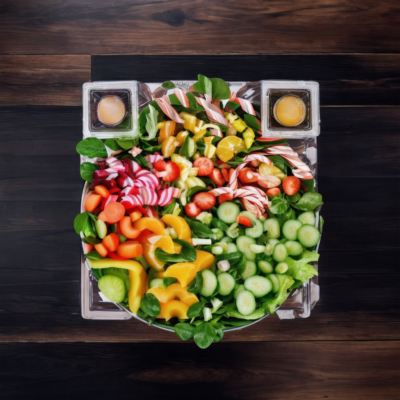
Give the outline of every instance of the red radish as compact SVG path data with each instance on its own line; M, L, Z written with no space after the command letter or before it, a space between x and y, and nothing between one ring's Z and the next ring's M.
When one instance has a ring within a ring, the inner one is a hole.
M271 189L270 189L266 191L267 196L272 197L273 197L281 193L280 189L276 187Z
M155 170L160 172L165 171L167 163L163 160L159 159L161 160L159 160L153 164L153 167Z
M241 182L242 184L246 184L256 182L258 181L258 177L250 168L246 167L239 172L238 178Z
M108 252L108 257L112 258L113 259L123 261L127 261L129 258L119 256L119 255L113 252Z
M97 170L93 172L92 178L95 179L105 179L111 174L106 170Z
M240 224L250 228L253 226L253 225L252 221L247 217L238 215L240 216L237 217L237 222Z
M147 217L159 219L159 216L157 212L153 206L149 206L147 209Z
M210 175L213 171L214 169L214 165L211 159L210 159L206 157L199 157L194 161L193 166L194 168L198 168L198 176L206 176Z
M108 180L106 179L101 179L99 183L100 185L105 186L108 190L112 189L117 188L117 184L115 180L113 179Z
M285 178L282 183L282 186L283 190L287 195L292 196L299 192L301 186L301 182L300 179L294 176L290 176L290 177Z
M117 187L113 187L115 188L109 189L109 193L112 194L121 192L121 189Z
M166 173L163 177L162 179L166 182L172 182L179 178L180 176L180 169L178 165L174 162L172 161L168 161L166 164L165 169Z
M233 199L233 195L229 193L227 193L220 195L218 198L219 204L221 204L227 201L231 201Z
M206 192L201 192L196 194L193 198L193 202L203 211L209 210L210 209L215 206L216 202L216 199L214 195L210 193Z
M127 210L126 211L129 215L134 212L137 211L138 211L142 214L146 216L150 216L148 214L148 210L140 206L135 206L131 208L130 208Z
M219 187L223 186L225 184L225 180L220 170L216 168L214 168L214 169L210 175L207 176Z
M194 218L198 216L201 212L201 209L193 202L189 203L185 206L185 212L188 217Z

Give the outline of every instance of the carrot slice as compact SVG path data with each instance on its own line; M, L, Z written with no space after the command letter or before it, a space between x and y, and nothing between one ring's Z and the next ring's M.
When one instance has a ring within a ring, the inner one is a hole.
M117 222L120 221L125 214L125 208L121 203L115 202L113 202L106 205L104 210L103 212L106 219L108 223L112 224Z
M141 256L143 253L143 246L139 242L131 240L127 240L119 245L117 250L117 254L121 257L129 258L133 258Z
M104 211L103 211L98 215L98 219L102 220L104 222L108 222L105 215Z
M131 218L127 216L124 216L120 221L120 227L122 234L123 235L129 239L134 239L138 237L140 235L141 231L138 229L133 228L131 220Z
M94 248L95 247L91 244L89 244L83 243L84 253L86 254L93 250Z
M84 205L85 210L89 212L92 212L100 205L102 198L100 195L91 193L86 199Z
M110 196L110 192L109 191L106 187L101 185L98 185L94 187L94 191L97 195L98 194L104 198L106 198L106 199Z
M131 219L132 223L138 220L142 217L142 213L139 211L134 211L134 212L130 214Z
M222 174L226 181L229 181L229 174L227 169L226 168L222 168L221 171Z
M129 259L125 257L122 257L113 252L108 252L108 257L109 257L116 260L125 261Z
M112 252L115 252L117 249L120 242L120 240L117 234L116 233L112 233L103 238L103 242L102 242L107 249Z
M105 247L103 243L99 243L94 245L95 250L103 257L106 257L108 253L108 251L106 247Z

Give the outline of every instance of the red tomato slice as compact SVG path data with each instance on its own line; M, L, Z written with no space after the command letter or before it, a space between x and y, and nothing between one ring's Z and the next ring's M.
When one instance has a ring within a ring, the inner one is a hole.
M214 168L214 164L213 164L212 160L206 157L199 157L194 161L193 166L194 168L198 168L198 176L205 176L209 175L213 172Z

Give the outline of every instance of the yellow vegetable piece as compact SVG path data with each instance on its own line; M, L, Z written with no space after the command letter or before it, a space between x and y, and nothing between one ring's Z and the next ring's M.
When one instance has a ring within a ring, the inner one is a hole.
M180 283L176 283L169 286L165 289L160 287L151 288L146 292L152 294L158 299L160 303L166 303L177 298L182 302L189 306L189 307L193 304L199 301L196 295L187 291L188 287L183 287Z
M161 144L167 138L175 135L176 122L174 121L165 121L163 124L163 125L160 130L158 138L158 143Z
M247 127L243 133L243 138L245 142L246 148L249 149L252 145L254 141L255 135L253 129L252 129L249 127Z
M143 255L145 259L149 264L152 267L158 271L162 271L165 263L157 259L155 253L155 249L160 248L170 254L174 254L175 252L174 242L172 240L170 236L166 235L160 238L155 244L151 244L148 242L143 243Z
M217 149L214 145L210 143L206 143L205 145L204 156L211 159L212 158L213 158L215 154Z
M179 144L178 146L181 148L188 134L188 131L184 130L186 131L182 131L177 134L176 139Z
M172 300L165 304L161 304L161 310L160 315L156 318L165 319L167 322L170 318L176 317L180 319L188 319L187 314L187 313L189 306L180 301L174 300Z
M193 166L192 162L187 159L185 159L187 158L178 154L175 153L171 155L171 160L176 163L178 164L179 163L183 164L190 168Z
M179 216L175 216L171 214L165 214L161 219L161 221L165 223L166 225L170 226L174 229L178 236L178 239L186 239L191 238L191 232L190 228L188 224L184 218Z
M285 179L286 177L286 175L277 167L276 166L265 163L261 163L259 167L259 173L264 176L272 175L275 176L281 180Z
M140 306L141 299L144 295L146 290L146 286L147 274L142 265L135 261L131 260L122 261L109 258L105 258L97 260L88 259L90 265L92 269L112 268L120 268L129 270L129 277L131 285L128 295L128 299L129 307L132 313L136 314Z
M233 158L235 154L245 149L246 147L244 141L240 138L236 136L230 136L224 138L218 142L216 153L219 158L224 162L226 162Z
M197 176L199 168L190 168L189 171L189 176L192 177L193 177Z
M214 136L207 136L209 137L205 137L204 140L205 143L212 143L213 137Z
M186 181L186 180L189 176L190 171L189 167L185 164L181 163L177 163L180 169L180 179L181 177L182 181Z
M168 137L163 141L161 149L162 153L165 158L169 158L174 152L178 145L179 144L174 136L169 136L171 137Z
M165 235L165 226L164 224L160 219L147 217L143 217L133 223L133 228L136 229L142 230L147 229L156 235Z
M182 286L186 286L192 282L195 277L197 270L196 264L185 262L177 263L172 265L165 271L164 276L167 277L174 277L180 282Z
M209 268L211 267L215 260L215 258L213 254L202 250L196 250L197 255L196 260L196 261L192 262L194 263L197 269L196 273L204 269Z
M183 126L184 126L185 129L189 130L194 133L195 125L196 127L197 117L194 115L190 114L186 112L182 112L178 115L185 121Z

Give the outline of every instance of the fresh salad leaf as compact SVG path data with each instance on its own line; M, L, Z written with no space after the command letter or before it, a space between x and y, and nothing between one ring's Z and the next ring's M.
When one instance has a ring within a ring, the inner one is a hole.
M144 140L143 141L141 137L139 140L139 147L145 152L150 154L154 154L156 152L160 152L161 150L162 144L158 144L158 142L153 140L154 141L149 142Z
M117 143L121 148L125 150L129 150L133 148L134 144L134 140L132 139L115 139Z
M194 261L195 261L197 257L197 253L195 247L188 243L187 241L179 239L173 239L174 242L182 246L181 250L180 255L185 257L189 262Z
M172 214L175 208L176 204L176 200L174 199L172 199L172 202L161 210L160 213L161 215Z
M159 113L150 103L149 106L149 112L146 116L146 123L145 127L148 134L147 136L143 136L141 137L145 140L151 140L155 138L157 134L158 128L157 130L158 118Z
M293 203L292 206L300 210L305 211L312 211L323 204L322 197L320 193L314 192L315 193L306 192L308 193L304 193L300 200L296 203ZM276 195L274 198L277 197Z
M166 288L171 285L176 283L177 281L177 279L172 277L168 277L163 279L163 283L165 287Z
M109 138L104 140L104 144L112 150L115 151L121 150L122 149L118 144L115 139L114 139Z
M150 293L146 293L141 300L140 307L142 311L151 317L156 317L160 314L161 310L161 307L159 301L154 295Z
M211 78L212 90L212 99L219 99L221 100L230 98L231 92L229 86L223 79L217 78Z
M268 157L273 164L275 166L281 170L286 174L287 173L287 169L288 167L292 168L292 167L285 159L278 155L274 155L272 156L268 156Z
M142 134L146 133L146 130L147 116L150 112L150 105L154 108L159 112L158 122L160 122L163 117L163 114L158 104L155 100L153 100L144 108L142 110L139 115L138 121L138 125L139 133Z
M154 254L159 261L166 262L171 262L175 263L182 262L192 262L196 260L197 254L195 248L191 245L185 241L178 239L174 239L174 241L182 246L181 253L179 254L170 254L159 248L156 249Z
M193 142L193 138L192 140L189 135L187 135L182 146L179 151L179 155L186 157L188 160L190 157L190 142L194 143Z
M210 346L213 342L216 337L216 330L212 324L208 322L203 322L195 328L194 333L194 340L198 346L202 349L204 349Z
M203 283L203 277L201 272L197 272L195 278L190 284L188 287L187 291L191 293L195 294L199 293L202 287Z
M194 318L200 315L201 315L202 312L205 305L201 302L198 302L191 305L188 310L187 313L188 318Z
M301 197L301 195L299 193L295 193L297 194L291 196L287 196L287 200L292 203L294 203L298 202Z
M247 125L252 129L255 131L257 131L261 130L261 126L256 117L252 115L248 114L245 114L244 116L244 120Z
M162 87L165 89L169 90L170 89L174 89L176 87L174 83L170 81L165 81L167 82L162 83Z
M321 235L322 233L324 224L324 220L322 216L320 216L319 221L319 229Z
M78 214L75 218L74 223L74 227L75 231L79 236L80 234L80 233L84 231L84 228L87 223L88 219L88 214L85 210L85 212Z
M80 165L80 172L81 178L89 183L91 183L93 174L98 168L96 165L88 162L85 162Z
M274 295L269 295L267 300L261 305L267 313L274 313L277 307L285 301L289 295L288 289L294 284L294 279L287 275L279 275L278 277L280 285L279 292Z
M288 201L285 199L280 195L277 195L272 198L271 205L269 208L272 213L275 214L281 214L285 213L289 206Z
M186 217L185 218L185 219L190 227L191 231L199 238L209 238L211 237L213 233L211 229L206 226L199 221Z
M244 262L244 256L242 252L238 251L239 252L235 252L227 254L221 254L216 256L215 259L215 263L218 264L218 262L225 260L229 262L231 267L229 271L232 271L240 267Z
M90 259L97 260L104 258L95 250L90 251L89 253L85 254L85 257Z
M102 240L94 237L88 237L86 238L81 238L82 242L86 244L93 244L91 245L102 243Z
M212 89L213 89L211 80L210 79L203 75L199 74L198 77L198 82L196 82L193 86L193 90L196 92L209 95L210 96L212 96Z
M107 152L104 143L100 139L94 138L86 138L79 142L76 147L76 151L81 155L86 156L90 158L98 158L96 157L107 158Z
M188 99L189 103L189 109L197 111L204 111L204 108L198 104L196 98L192 93L188 92L187 91L186 95Z
M265 311L263 308L259 308L249 315L245 316L235 310L229 311L226 315L227 317L231 317L240 319L249 320L256 320L264 316L265 315Z
M211 222L211 224L213 228L217 228L225 232L229 229L229 226L223 222L219 219L217 218L213 218Z
M304 186L308 191L312 193L315 192L315 188L314 186L315 184L314 179L307 179L305 180L301 180L302 186Z
M240 104L236 102L230 101L228 101L226 105L228 106L234 111L241 106L240 105Z
M189 198L190 198L195 194L199 192L207 192L211 189L206 188L202 186L194 186L187 190L186 197Z
M177 323L174 328L176 333L180 339L185 340L187 340L193 337L195 331L195 327L194 326L189 324L190 323Z
M295 279L303 282L307 282L311 277L319 274L314 267L307 263L313 262L318 260L320 256L317 252L304 251L301 258L299 260L295 260L289 257L286 258L285 261L288 264L289 268L286 274L291 276Z

